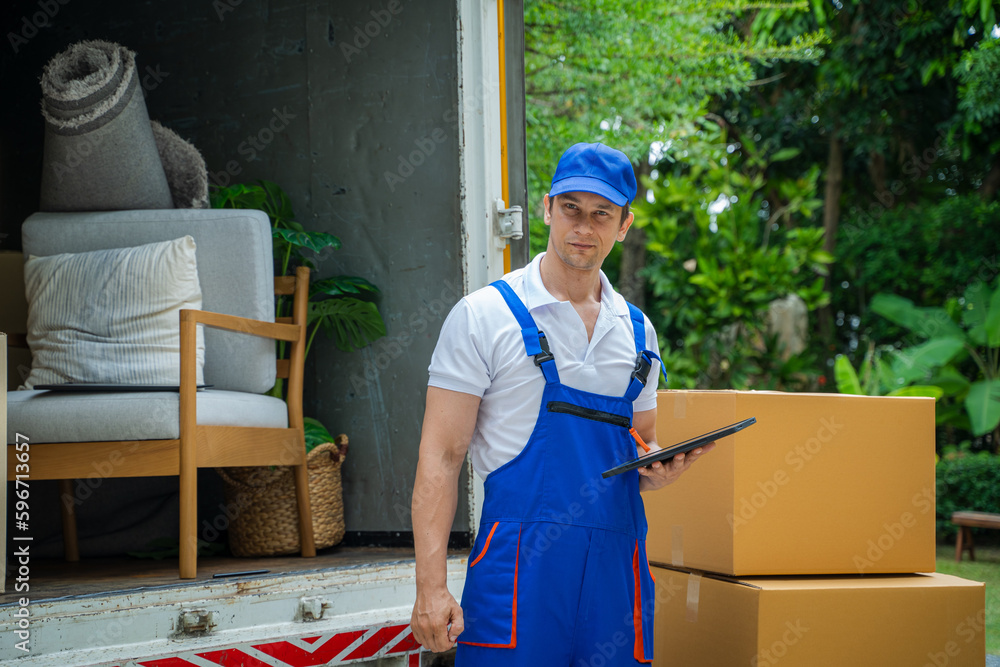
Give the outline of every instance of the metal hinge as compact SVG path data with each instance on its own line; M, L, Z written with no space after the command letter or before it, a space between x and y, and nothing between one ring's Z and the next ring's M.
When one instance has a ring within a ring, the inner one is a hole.
M178 634L190 636L202 636L210 633L217 627L217 616L216 612L200 608L196 609L182 609L180 617Z
M521 206L514 206L507 208L505 202L501 199L496 199L494 203L494 212L496 223L496 232L499 239L509 239L516 240L523 238L523 212Z
M305 596L300 598L299 603L299 613L301 620L307 622L321 620L323 617L325 609L331 606L329 602L324 598L320 596Z

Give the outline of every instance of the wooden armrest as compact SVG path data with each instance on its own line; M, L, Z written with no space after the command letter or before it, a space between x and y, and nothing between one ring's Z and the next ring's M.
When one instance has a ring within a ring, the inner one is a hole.
M193 322L207 326L279 340L295 342L303 336L303 327L290 324L266 322L243 317L223 314L200 310L181 309L181 322Z

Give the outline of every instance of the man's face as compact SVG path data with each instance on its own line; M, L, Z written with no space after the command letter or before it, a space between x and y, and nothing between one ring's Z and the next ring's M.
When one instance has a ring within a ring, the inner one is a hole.
M622 222L623 209L600 195L584 192L572 192L556 195L553 199L546 195L544 199L544 221L550 228L548 250L555 253L568 267L584 270L599 268L613 247L615 241L623 241L634 217L630 212Z

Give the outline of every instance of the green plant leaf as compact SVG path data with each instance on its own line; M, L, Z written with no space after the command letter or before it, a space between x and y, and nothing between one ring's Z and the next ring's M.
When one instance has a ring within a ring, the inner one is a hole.
M348 294L359 294L363 291L378 293L379 289L373 284L364 278L352 276L337 276L330 278L315 282L310 287L310 298L321 294L331 296L342 296Z
M987 322L990 306L991 291L984 281L976 281L967 288L963 296L965 302L960 305L956 299L948 302L960 312L963 325L967 328L970 341L976 346L988 346Z
M305 231L300 231L282 228L274 228L272 231L273 236L290 244L295 247L306 248L318 253L327 248L339 249L341 246L341 242L338 237L325 232Z
M985 326L988 346L993 348L1000 347L1000 284L999 282L990 299L988 312L985 319Z
M928 384L934 385L942 388L946 395L951 396L961 396L965 394L971 385L970 381L960 373L953 366L949 365L941 369L939 373L929 379Z
M838 391L843 394L849 394L862 395L864 394L856 372L848 359L845 355L837 355L834 366L834 375Z
M888 393L887 396L907 396L930 397L937 399L941 398L944 394L944 390L940 387L931 385L911 385L894 390Z
M317 446L324 443L330 442L334 442L334 438L323 424L314 418L308 417L304 417L304 433L307 453Z
M920 345L895 352L892 367L893 372L897 378L902 378L904 385L924 377L936 369L946 364L965 347L962 339L948 337L932 339Z
M386 335L385 324L374 303L348 297L309 303L308 322L321 327L327 335L332 337L338 348L345 352L362 347Z
M982 436L996 428L1000 421L1000 380L985 380L973 383L965 400L965 406L969 416L973 434L977 436Z
M787 148L783 148L775 152L770 158L772 162L778 162L792 159L801 153L801 149L789 147Z
M924 338L945 337L964 338L964 332L948 315L944 308L918 308L909 299L889 294L878 294L871 300L870 309L874 312Z
M266 193L267 197L267 208L265 209L271 217L285 223L291 223L294 216L290 199L281 187L272 182L264 180L258 181ZM299 227L302 227L297 223L293 223Z

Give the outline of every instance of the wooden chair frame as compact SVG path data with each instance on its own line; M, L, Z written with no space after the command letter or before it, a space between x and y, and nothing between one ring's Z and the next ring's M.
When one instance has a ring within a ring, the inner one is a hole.
M309 268L299 267L295 276L275 277L275 295L293 295L292 316L269 322L199 310L182 310L180 315L179 439L74 443L47 443L31 447L31 480L60 479L60 494L73 494L71 480L93 474L95 462L112 461L114 465L106 477L178 476L180 492L180 579L197 577L197 468L282 465L294 467L302 557L313 557L316 553L309 496L302 404L309 277ZM196 404L196 337L198 324L291 343L289 358L277 361L278 378L287 378L288 428L272 428L198 425ZM67 560L78 560L76 524L72 502L61 502ZM14 445L8 445L8 480L14 479Z

